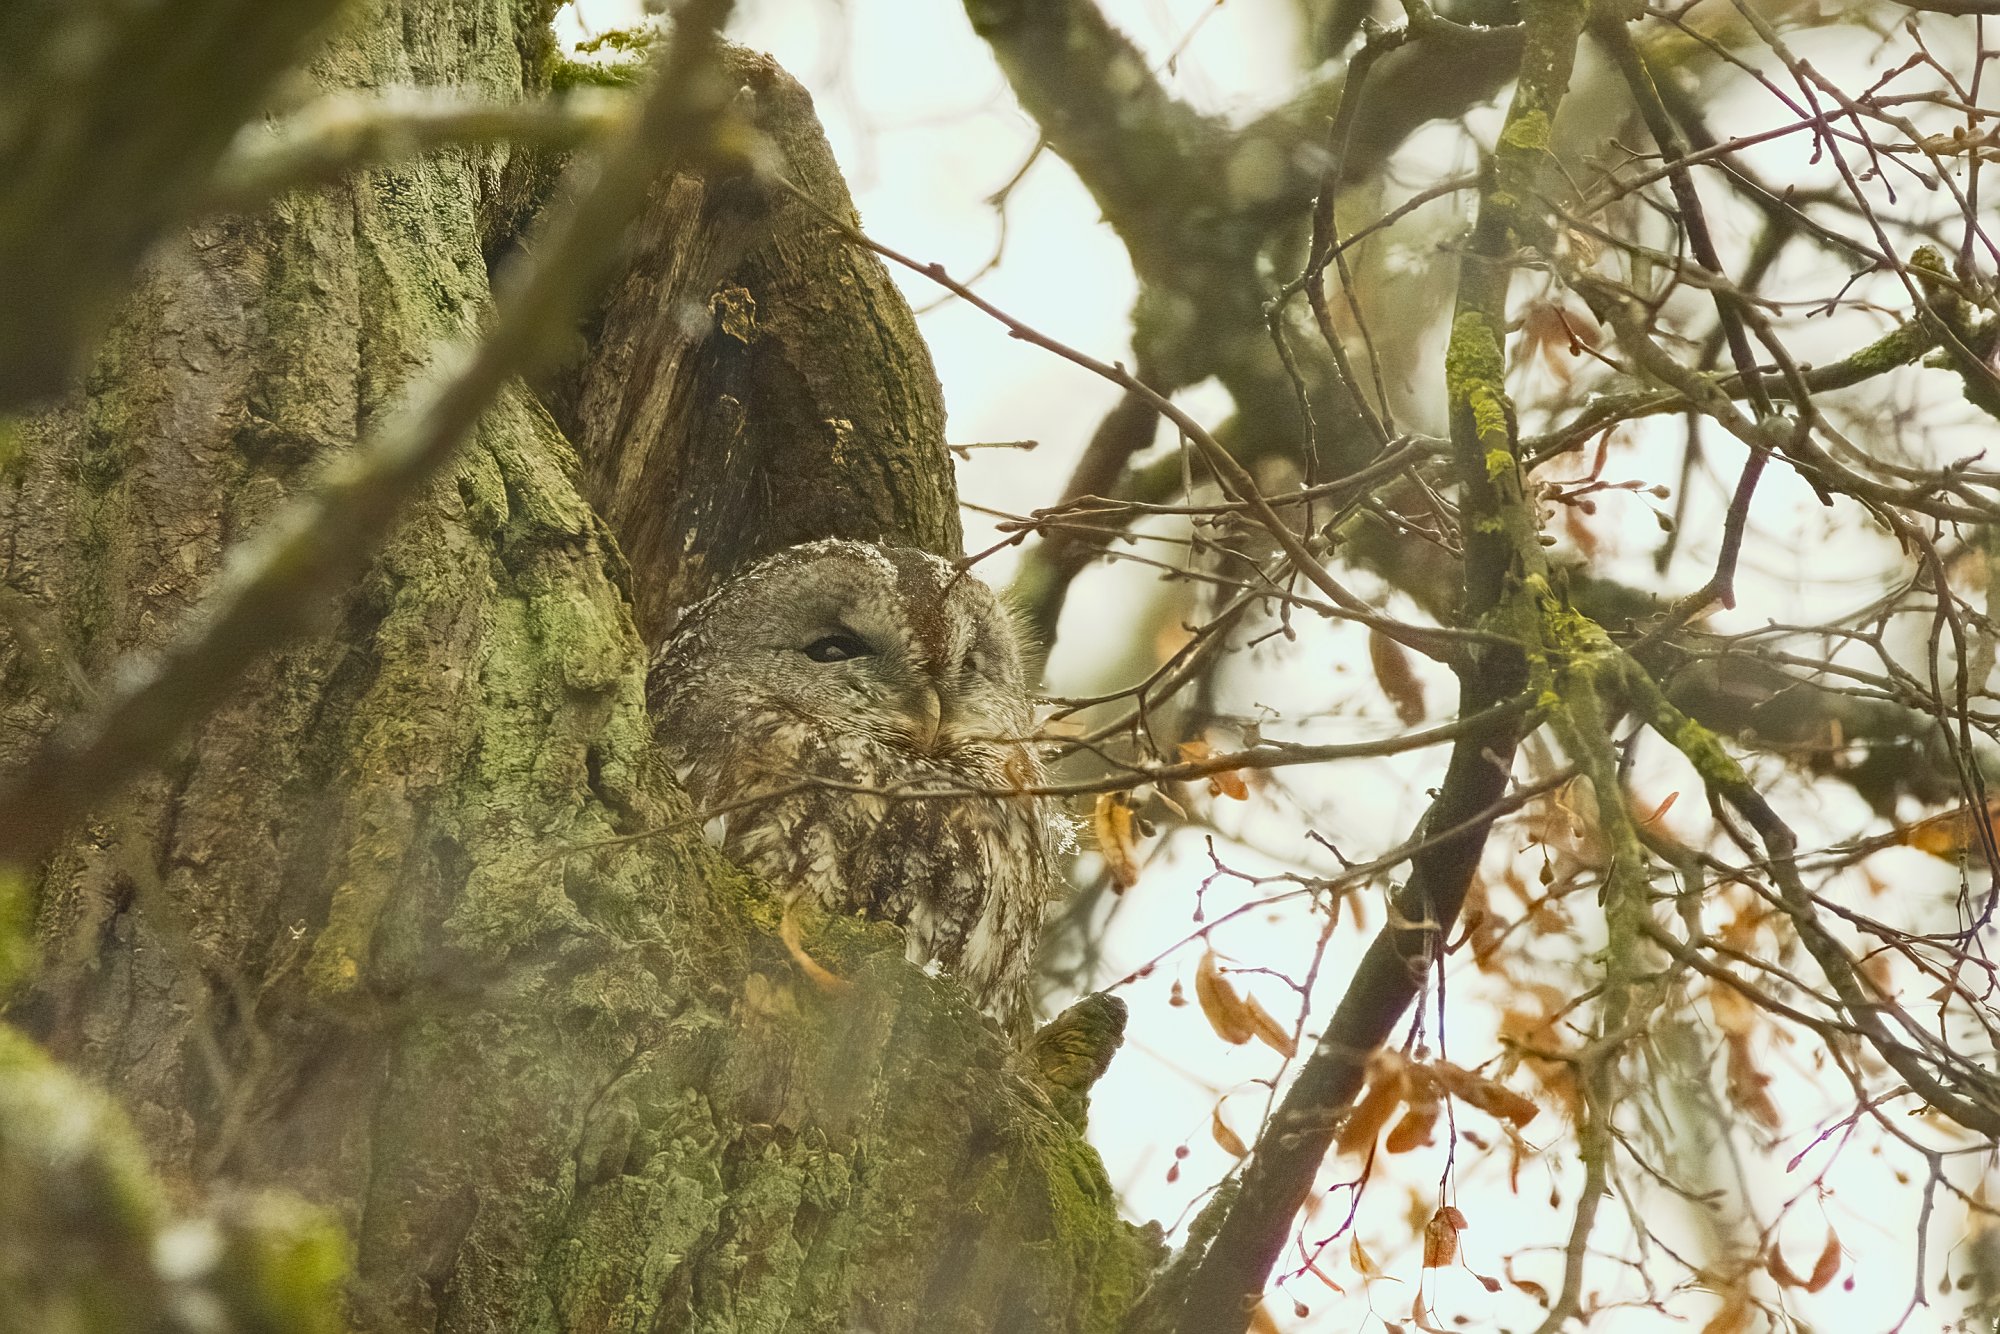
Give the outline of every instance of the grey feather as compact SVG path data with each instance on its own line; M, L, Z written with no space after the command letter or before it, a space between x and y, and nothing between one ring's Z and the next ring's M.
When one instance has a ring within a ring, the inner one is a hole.
M1018 1030L1031 1016L1032 956L1055 888L1069 824L1051 802L1018 791L1043 784L1044 771L1030 738L1033 720L1014 620L990 588L949 563L921 551L831 539L788 549L750 566L684 615L654 660L647 688L660 738L684 773L689 792L706 809L730 808L722 838L724 849L791 895L809 896L830 911L864 913L905 927L911 961L953 974L986 1011ZM928 791L962 795L910 799Z

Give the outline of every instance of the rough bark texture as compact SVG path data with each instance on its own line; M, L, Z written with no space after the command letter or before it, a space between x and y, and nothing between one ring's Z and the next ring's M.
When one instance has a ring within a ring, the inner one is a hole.
M634 233L635 261L605 302L585 360L561 379L551 396L559 420L585 461L585 492L617 532L632 565L636 618L647 643L657 643L670 616L744 561L811 538L837 536L921 547L949 557L960 555L961 535L945 439L942 394L910 311L878 260L848 243L813 207L769 185L678 176L662 184ZM729 56L725 75L754 99L754 119L769 140L775 170L835 217L858 224L851 199L812 113L809 94L765 57L739 51Z
M16 0L0 9L0 230L0 410L13 410L54 397L70 378L153 236L186 216L239 124L261 102L337 4L337 0L305 0L275 5L256 0L213 0L204 6L132 5L115 0Z
M173 1184L283 1185L328 1208L355 1248L352 1320L358 1330L1091 1330L1111 1328L1135 1297L1153 1250L1116 1218L1103 1170L1050 1093L953 987L909 969L894 930L850 921L808 925L806 947L854 986L822 995L777 942L771 901L676 822L688 809L653 752L635 611L648 624L739 556L823 532L875 536L954 551L958 537L934 381L908 312L878 269L738 185L672 182L561 401L588 463L527 389L505 395L442 481L417 500L366 582L327 614L327 634L272 659L182 750L43 867L36 902L41 971L8 1014L119 1100ZM356 440L443 338L475 330L488 298L485 256L502 247L531 173L500 155L457 153L376 171L253 218L215 219L155 255L78 391L24 429L23 454L0 482L0 763L77 705L90 679L185 615L232 545ZM499 0L414 4L363 5L313 67L323 87L447 84L504 98L541 83L547 13ZM766 65L743 66L788 163L836 181L802 95ZM622 523L631 568L600 514Z

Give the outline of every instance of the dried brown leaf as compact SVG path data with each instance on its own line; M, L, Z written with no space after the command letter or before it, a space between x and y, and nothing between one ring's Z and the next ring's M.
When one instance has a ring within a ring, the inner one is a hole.
M1730 1035L1727 1040L1728 1055L1726 1061L1727 1089L1731 1103L1766 1129L1775 1131L1782 1126L1782 1116L1767 1088L1771 1079L1757 1067L1748 1035Z
M1309 1261L1306 1266L1307 1270L1333 1291L1344 1295L1346 1291L1344 1287L1329 1276L1314 1263Z
M852 984L820 964L804 949L795 903L787 906L781 918L778 935L795 963L810 981L822 991L831 994L838 994L850 988Z
M1707 995L1710 1010L1719 1030L1733 1038L1747 1037L1763 1022L1755 1004L1740 991L1724 982L1715 982L1708 988Z
M1246 1157L1249 1151L1247 1146L1241 1138L1222 1118L1219 1104L1212 1109L1211 1122L1211 1132L1213 1140L1226 1152L1238 1159Z
M1213 951L1205 951L1198 966L1196 976L1196 997L1201 1009L1218 1036L1235 1046L1247 1043L1256 1033L1255 1023L1244 1000L1221 974Z
M1996 829L1996 837L2000 837L2000 797L1988 799L1982 815L1964 807L1924 820L1903 830L1902 841L1905 845L1948 861L1956 861L1961 854L1980 840L1982 825Z
M1297 1046L1293 1033L1268 1012L1253 995L1246 999L1246 1006L1257 1038L1275 1051L1288 1058L1296 1056Z
M1431 1216L1424 1229L1422 1268L1430 1269L1446 1267L1455 1262L1457 1254L1457 1233L1463 1225L1462 1221L1456 1222L1447 1217L1447 1209L1440 1209Z
M1816 1260L1812 1271L1804 1285L1807 1292L1816 1293L1828 1286L1839 1272L1842 1256L1842 1249L1835 1230L1829 1225L1827 1234L1822 1250Z
M1637 823L1643 826L1651 826L1660 821L1672 808L1680 795L1678 789L1669 793L1650 814L1646 814L1638 817Z
M1209 776L1208 787L1211 794L1239 801L1247 801L1249 797L1249 786L1238 769L1220 770Z
M1414 725L1426 718L1426 707L1422 683L1415 674L1407 653L1401 645L1378 630L1370 628L1368 639L1368 648L1371 665L1379 686L1392 704L1400 721L1406 725Z
M1389 1118L1402 1103L1406 1087L1406 1072L1400 1060L1388 1062L1378 1060L1370 1062L1370 1083L1340 1128L1336 1141L1336 1151L1361 1156L1370 1150Z
M1098 796L1093 810L1092 825L1099 849L1116 891L1122 893L1137 884L1139 878L1138 839L1133 810L1119 793L1105 793Z
M1528 1295L1542 1305L1547 1307L1549 1300L1549 1296L1545 1286L1531 1279L1522 1279L1516 1278L1514 1282L1514 1286Z
M1526 1125L1538 1115L1540 1109L1534 1102L1499 1083L1445 1061L1431 1062L1429 1068L1439 1084L1445 1091L1489 1115L1518 1127Z
M1703 1327L1701 1334L1745 1334L1752 1328L1753 1310L1747 1294L1739 1290L1731 1290L1727 1296L1723 1306Z
M1440 1117L1442 1105L1435 1097L1419 1102L1413 1102L1391 1130L1384 1142L1384 1151L1392 1155L1401 1154L1432 1143L1434 1129Z
M1207 786L1211 795L1227 797L1236 800L1248 800L1249 788L1241 772L1235 769L1226 769L1207 775ZM1197 739L1179 744L1178 751L1183 762L1196 763L1210 759L1215 754L1214 747L1205 740Z
M1774 1238L1765 1258L1765 1269L1780 1287L1791 1288L1799 1288L1804 1286L1804 1281L1796 1275L1784 1258L1781 1248Z

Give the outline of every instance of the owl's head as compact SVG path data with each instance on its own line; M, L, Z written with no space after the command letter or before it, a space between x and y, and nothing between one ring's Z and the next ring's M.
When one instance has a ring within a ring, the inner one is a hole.
M1030 722L1016 628L1008 611L988 586L950 563L919 550L827 539L786 549L747 568L686 614L656 658L649 686L664 725L706 730L772 712L872 737L922 755L938 755L1025 736Z

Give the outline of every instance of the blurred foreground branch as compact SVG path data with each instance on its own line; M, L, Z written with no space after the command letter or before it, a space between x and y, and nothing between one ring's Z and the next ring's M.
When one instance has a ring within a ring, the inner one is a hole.
M618 253L624 231L665 162L736 154L721 131L733 91L713 73L716 34L730 0L700 0L687 8L637 115L577 178L582 188L550 218L531 256L501 279L490 327L471 346L437 353L432 378L411 389L407 403L352 454L317 491L277 517L234 558L199 610L165 649L115 670L103 700L53 734L17 771L0 781L0 863L30 863L91 806L108 798L135 772L162 759L187 728L226 698L254 659L315 623L333 595L362 571L407 498L442 465L508 380L552 362Z

